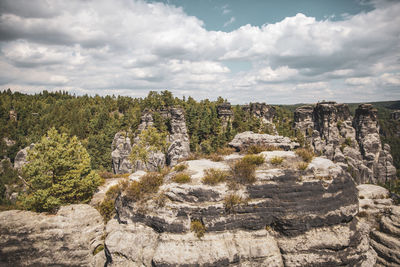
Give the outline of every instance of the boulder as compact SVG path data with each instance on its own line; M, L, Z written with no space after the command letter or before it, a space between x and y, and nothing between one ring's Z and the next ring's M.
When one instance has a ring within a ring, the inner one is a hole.
M14 160L14 168L20 170L24 165L28 163L27 158L28 155L28 151L34 147L34 146L33 142L32 144L17 152L16 156Z
M290 138L276 135L262 134L253 133L252 131L249 131L237 134L234 138L228 145L232 147L238 151L243 150L253 145L266 146L273 146L281 148L287 150L293 149L299 147L299 144L290 140Z
M13 210L0 212L0 266L6 266L104 266L106 259L104 251L100 249L104 247L102 238L104 225L102 218L96 209L88 205L80 204L61 207L56 215L47 215L43 213L37 213L26 211Z

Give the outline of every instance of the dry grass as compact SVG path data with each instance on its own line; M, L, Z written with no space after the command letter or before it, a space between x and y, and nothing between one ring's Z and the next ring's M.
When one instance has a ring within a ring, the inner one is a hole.
M311 150L303 148L298 148L300 149L296 149L295 152L298 156L302 158L305 162L311 162L314 156L315 156L313 152Z
M232 176L231 177L233 181L234 182L242 184L250 184L255 183L256 179L255 175L256 165L250 163L242 159L235 162L231 168L231 172Z
M211 185L215 185L219 183L225 182L229 174L227 171L220 170L220 169L211 168L209 169L204 170L204 177L202 178L202 182L205 184Z
M172 169L177 172L181 172L187 169L188 168L188 164L180 163L182 164L177 165Z
M299 162L297 165L297 169L302 171L306 170L309 164L308 162Z
M264 163L265 162L265 158L261 155L247 155L242 158L242 161L252 165L258 166Z
M236 206L244 202L244 201L241 196L240 196L236 194L228 194L224 199L224 205L225 211L229 213L234 212L235 206Z
M224 158L220 155L216 153L213 153L209 155L204 156L208 159L215 162L219 162L224 160Z
M281 150L283 149L276 146L270 145L251 145L246 149L246 153L249 154L257 154L264 151L272 151Z
M137 201L141 199L147 194L156 193L163 182L163 176L158 173L148 173L145 175L141 177L139 181L133 181L125 190L126 196L130 199L134 201Z
M274 165L279 165L285 160L283 159L285 158L276 156L270 159L270 163Z
M173 176L172 180L173 182L182 184L185 183L189 183L191 180L191 178L189 174L185 173L184 173L180 172L182 173L177 173L177 174Z
M204 236L206 229L204 225L201 221L197 220L192 220L191 223L190 230L195 233L195 234L199 239Z
M229 155L235 152L236 150L234 148L228 147L224 147L222 148L218 148L216 151L217 154L222 155Z

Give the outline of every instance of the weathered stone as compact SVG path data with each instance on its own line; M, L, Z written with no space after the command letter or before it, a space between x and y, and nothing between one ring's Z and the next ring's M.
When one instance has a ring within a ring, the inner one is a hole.
M234 114L233 115L233 111L231 109L231 104L228 102L224 102L226 103L219 104L217 107L218 119L219 117L222 121L222 125L223 129L226 129L228 125L228 123L232 123Z
M379 127L377 119L377 110L373 108L371 104L363 104L358 107L354 120L351 116L347 104L338 104L334 102L322 102L312 106L304 106L297 108L294 114L294 129L300 132L305 136L306 140L313 148L315 153L324 155L329 159L348 165L348 169L356 183L384 183L395 178L395 169L393 165L393 160L390 154L390 147L382 148L379 133Z
M116 133L111 146L112 152L111 157L112 155L112 166L114 174L119 174L128 173L132 172L132 166L131 162L129 158L132 148L130 139L128 136L128 132L119 132Z
M88 205L81 204L61 207L56 215L48 215L25 211L19 211L15 210L0 212L0 266L7 266L104 266L104 251L100 251L97 256L93 255L97 247L101 246L103 243L102 237L104 224L102 218L97 210Z
M185 119L184 114L182 109L178 108L170 108L171 120L171 133L169 137L169 141L171 144L168 149L167 154L167 165L173 166L177 164L179 160L185 158L189 155L190 151L190 147L189 138L187 131Z
M14 168L20 170L24 165L28 163L27 159L28 153L28 151L34 147L34 144L30 144L32 145L26 147L18 152L14 160Z
M242 185L234 191L230 191L226 183L210 186L201 183L204 168L211 167L222 169L230 168L227 161L213 163L208 160L187 161L188 173L193 174L191 183L183 185L165 181L156 195L140 202L132 202L123 194L117 198L116 207L119 224L114 220L114 230L109 230L106 244L112 254L113 266L133 266L137 265L152 266L318 266L336 265L359 266L374 266L376 254L369 245L368 230L354 217L358 210L358 202L355 184L348 173L328 159L316 157L311 162L306 170L302 172L269 168L267 163L256 172L257 181L251 185ZM192 220L200 220L205 226L205 235L199 239L189 230ZM289 161L301 160L293 151L268 151L259 154L267 158L278 152ZM227 196L233 193L240 195L245 201L227 209L224 203ZM160 206L154 199L165 197L165 203ZM122 244L133 244L129 249Z
M237 134L234 138L228 145L238 150L243 150L253 145L268 146L273 146L281 148L287 150L293 149L299 147L299 144L290 140L290 138L276 135L262 134L257 134L250 131Z

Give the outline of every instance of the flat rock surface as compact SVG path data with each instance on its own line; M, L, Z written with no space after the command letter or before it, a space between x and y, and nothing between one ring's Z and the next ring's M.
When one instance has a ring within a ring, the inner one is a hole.
M93 255L96 248L103 243L102 239L104 224L102 218L96 209L88 205L83 204L62 206L56 215L48 215L26 211L15 210L0 212L0 266L103 266L105 262L104 251L100 251L97 255Z

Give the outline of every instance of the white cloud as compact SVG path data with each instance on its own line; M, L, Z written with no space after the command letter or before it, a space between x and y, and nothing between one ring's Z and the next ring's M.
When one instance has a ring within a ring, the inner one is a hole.
M146 89L168 89L179 95L192 93L198 97L216 97L217 93L240 103L249 101L292 102L305 102L308 93L310 99L331 96L339 101L358 101L361 96L357 90L362 87L371 101L383 96L390 98L400 98L400 91L393 88L400 85L400 27L400 2L379 0L374 2L376 8L370 12L347 17L343 21L319 20L302 14L288 17L277 23L258 26L245 25L231 32L207 31L202 21L184 13L183 9L160 3L148 3L141 0L93 1L63 0L45 1L36 0L31 4L18 0L5 0L0 3L0 83L3 88L30 88L34 91L62 86L76 92L93 92L101 94L117 92L134 96L147 94ZM251 69L232 73L225 65L230 60L251 62ZM225 27L236 21L233 16L225 23ZM222 10L230 10L226 5Z
M234 22L235 22L236 18L235 20L235 17L231 17L229 20L224 23L223 27L226 27Z

